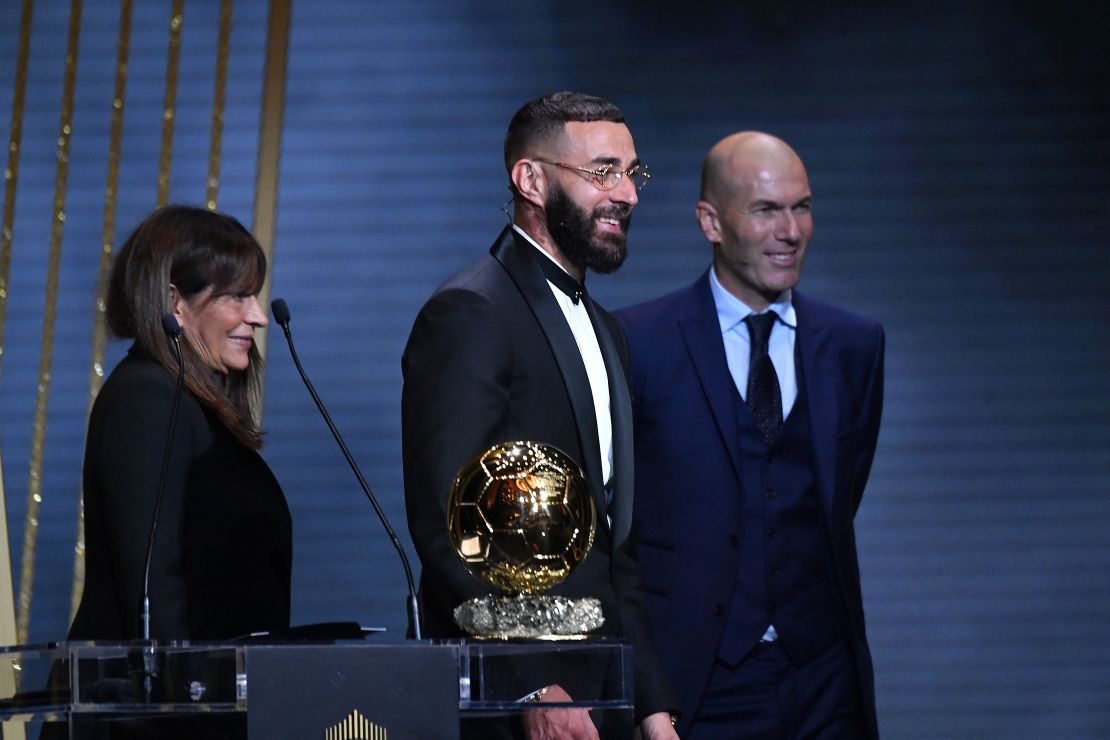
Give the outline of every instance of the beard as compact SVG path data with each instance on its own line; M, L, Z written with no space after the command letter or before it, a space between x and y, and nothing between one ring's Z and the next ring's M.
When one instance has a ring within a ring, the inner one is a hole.
M611 273L621 266L627 255L627 233L631 218L631 206L613 205L588 213L576 204L561 187L556 187L550 193L545 204L545 218L547 231L564 256L573 263L601 274ZM601 217L615 218L621 224L621 233L596 232L596 219Z

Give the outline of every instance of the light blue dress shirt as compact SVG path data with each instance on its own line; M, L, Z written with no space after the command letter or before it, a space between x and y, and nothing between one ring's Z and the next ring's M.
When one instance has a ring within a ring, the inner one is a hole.
M744 320L747 316L758 313L727 291L718 280L714 269L710 269L710 284L724 342L727 363L737 389L743 399L746 395L750 358L750 336ZM768 353L774 366L779 383L782 401L783 420L786 419L796 400L798 391L795 363L796 315L792 302L792 291L787 289L765 310L774 312L779 316L774 324L768 342ZM778 640L774 625L769 625L761 641L772 642Z
M748 329L744 321L747 316L758 313L727 291L719 282L714 269L710 269L710 286L720 324L728 366L736 387L743 399L746 395L749 371L750 351L750 339ZM797 398L798 390L795 362L796 315L792 302L792 290L786 290L765 310L774 312L779 316L774 324L768 342L768 353L775 368L781 392L783 419L786 419Z

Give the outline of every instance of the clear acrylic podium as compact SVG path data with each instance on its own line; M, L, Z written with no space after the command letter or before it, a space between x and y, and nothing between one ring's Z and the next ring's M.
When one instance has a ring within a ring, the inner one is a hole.
M520 699L542 686L559 683L575 700L562 706L587 708L609 726L631 726L633 687L632 647L617 641L531 642L435 641L381 642L375 641L293 642L250 644L159 642L102 643L76 642L0 648L0 715L6 739L22 728L26 738L38 737L43 722L52 722L43 737L98 738L113 723L139 728L169 723L212 722L254 740L319 738L325 740L391 740L459 737L460 723L513 723L513 716L535 708Z

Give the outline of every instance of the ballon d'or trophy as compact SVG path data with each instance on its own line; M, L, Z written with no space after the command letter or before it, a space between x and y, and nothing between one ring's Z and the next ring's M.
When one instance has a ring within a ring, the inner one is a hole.
M528 441L510 441L495 445L464 464L455 479L448 503L448 526L451 543L468 570L502 594L472 599L454 609L455 622L471 636L488 639L535 639L558 640L581 639L604 622L598 598L571 599L543 593L566 579L586 557L592 545L596 526L596 509L582 471L570 457L552 445Z

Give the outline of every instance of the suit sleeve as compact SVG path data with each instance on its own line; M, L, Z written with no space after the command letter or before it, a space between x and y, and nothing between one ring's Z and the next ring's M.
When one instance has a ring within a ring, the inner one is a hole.
M141 607L146 556L174 390L173 378L150 376L138 378L135 383L118 390L100 411L96 438L90 437L87 463L95 473L94 485L100 500L88 504L101 507L110 560L121 601L117 606L125 624L135 624L135 634L141 634ZM204 418L187 392L183 393L161 507L150 572L151 634L162 639L189 637L186 603L187 597L183 573L183 513L190 462L194 454L194 423L198 415Z
M426 608L433 598L445 609L468 599L487 594L486 584L467 572L450 545L447 535L447 502L452 482L461 465L475 453L500 439L500 431L507 426L511 348L496 307L487 297L470 291L452 290L435 294L418 315L403 356L402 435L406 508L410 532L425 573L425 584L429 577L451 593L422 594ZM441 613L438 619L450 619Z
M853 515L858 511L877 447L882 412L884 389L885 337L881 326L875 326L876 335L871 356L871 366L861 406L861 411L858 425L861 431L863 441L861 446L852 488L853 494Z
M620 600L622 626L625 637L633 644L635 651L634 669L635 693L635 721L639 724L645 717L658 712L676 713L678 705L658 658L655 648L649 622L649 614L640 592L639 569L633 546L633 537L629 537L624 543L614 549L613 556L614 583Z
M642 597L638 563L634 547L635 537L633 531L622 543L614 543L612 566L614 585L620 601L622 631L635 647L635 721L639 724L645 717L658 712L676 713L678 704L659 661L651 631L647 607ZM616 321L609 323L611 333L618 347L630 393L632 389L631 362L623 329Z

